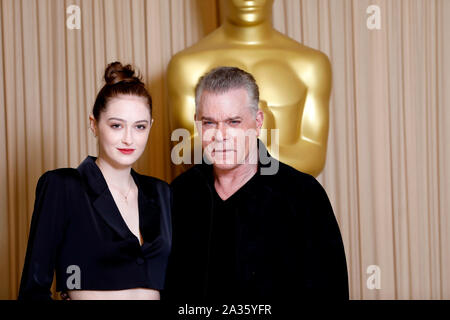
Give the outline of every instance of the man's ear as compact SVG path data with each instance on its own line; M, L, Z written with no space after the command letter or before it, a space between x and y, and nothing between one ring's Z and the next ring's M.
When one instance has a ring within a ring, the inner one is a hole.
M90 124L90 128L93 133L94 137L97 137L97 122L96 120L92 114L90 114L89 117Z
M260 131L263 124L264 116L263 110L259 109L258 110L256 113L256 118L257 132L257 136L261 135L260 134Z

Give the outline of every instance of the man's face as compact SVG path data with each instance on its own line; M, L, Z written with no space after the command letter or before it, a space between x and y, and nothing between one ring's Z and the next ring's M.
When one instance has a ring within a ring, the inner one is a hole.
M202 139L202 148L205 155L216 168L230 170L244 164L252 163L257 164L257 140L263 121L263 115L262 111L258 110L255 115L249 107L250 100L246 89L240 88L230 90L224 93L215 93L203 91L200 101L198 112L195 117L198 131Z

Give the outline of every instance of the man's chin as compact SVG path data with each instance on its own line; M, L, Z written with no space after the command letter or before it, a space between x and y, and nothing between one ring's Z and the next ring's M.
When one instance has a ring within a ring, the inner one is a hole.
M215 169L224 170L232 170L240 166L240 164L232 163L218 163L216 162L212 164Z
M210 160L207 162L212 163L212 164L214 168L222 170L232 170L246 164L249 164L248 159L243 158L235 159L238 158L234 155L233 157L210 156L206 157Z

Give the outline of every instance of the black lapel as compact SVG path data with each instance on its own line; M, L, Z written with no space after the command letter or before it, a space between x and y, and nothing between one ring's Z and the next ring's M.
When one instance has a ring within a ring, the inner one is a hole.
M132 169L131 168L131 173L137 186L139 191L138 195L139 217L139 226L144 242L150 243L160 234L160 219L161 209L158 201L155 200L158 198L158 193L154 184L151 178L141 175Z
M92 204L95 210L110 227L114 230L123 238L135 237L129 229L122 217L113 197L108 188L106 181L97 165L95 163L96 157L88 156L77 168L81 175ZM155 238L159 229L159 212L158 207L154 199L154 191L149 184L143 183L141 176L132 169L131 170L132 176L138 188L138 195L139 217L141 233L145 241L150 241Z
M111 228L117 232L122 238L126 238L130 237L130 232L118 209L112 196L107 186L107 184L99 168L95 163L96 157L88 156L79 166L77 169L80 173L85 184L85 187L88 192L91 202L95 210Z

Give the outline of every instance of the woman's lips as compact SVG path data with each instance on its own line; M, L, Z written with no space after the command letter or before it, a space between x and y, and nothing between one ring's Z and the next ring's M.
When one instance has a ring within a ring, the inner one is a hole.
M118 150L124 154L130 154L134 152L136 150L134 149L125 149L117 148Z

